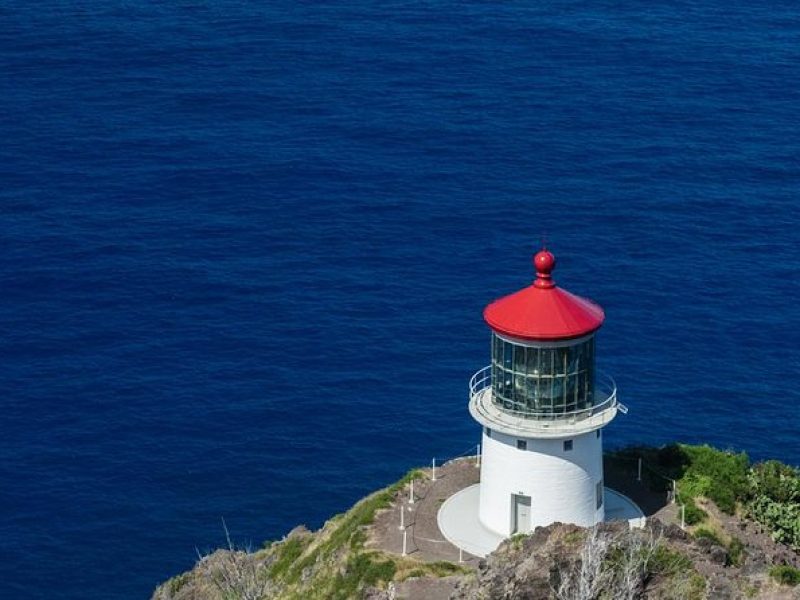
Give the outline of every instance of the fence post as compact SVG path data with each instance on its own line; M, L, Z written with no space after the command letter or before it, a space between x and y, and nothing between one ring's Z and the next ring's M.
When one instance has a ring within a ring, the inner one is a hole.
M400 524L398 528L402 531L406 530L405 529L404 518L404 513L405 507L403 503L400 504L401 511L401 515Z
M479 444L477 445L476 460L476 468L480 468L481 456L481 445Z
M407 556L407 532L405 529L403 532L403 541L402 552L402 556Z
M463 552L462 548L459 547L459 563L463 563Z
M685 504L684 504L682 505L681 506L681 530L685 529Z
M673 503L675 503L677 498L677 484L676 480L672 480L673 486L672 504Z
M639 457L638 462L638 466L637 481L641 483L642 469L642 459L643 458Z
M434 457L432 460L432 481L435 482L436 480L436 460Z
M414 504L414 480L412 477L410 484L410 489L409 504L412 505Z

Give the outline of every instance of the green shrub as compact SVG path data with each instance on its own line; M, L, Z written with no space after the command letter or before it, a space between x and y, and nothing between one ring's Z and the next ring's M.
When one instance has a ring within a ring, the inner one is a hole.
M769 571L769 575L779 583L792 586L797 586L800 582L800 569L785 565L772 566Z
M347 544L354 552L363 545L364 537L362 528L372 523L378 510L389 507L395 494L404 488L411 480L423 477L423 473L419 470L412 470L396 483L391 486L373 494L362 500L347 512L336 516L329 523L331 527L331 532L327 540L317 546L314 550L299 558L286 572L286 579L288 583L294 583L299 580L304 570L313 565L322 557L329 557Z
M270 577L274 579L282 577L300 556L308 544L311 538L309 537L293 537L279 544L277 551L277 557L270 569Z
M672 549L661 543L656 549L650 559L649 569L652 574L659 574L672 576L693 571L693 563L688 557L681 553Z
M704 527L701 527L693 532L693 537L697 539L706 539L710 540L716 544L724 547L725 545L716 532Z
M734 536L728 546L728 553L729 563L734 566L739 567L743 564L745 555L744 552L744 545L740 539Z
M396 571L396 564L390 559L382 561L375 560L374 554L360 553L349 558L343 573L337 574L335 583L331 591L331 600L348 600L357 596L357 592L365 587L388 582L392 580Z
M690 525L694 525L703 522L708 514L697 506L692 498L687 498L684 502L685 506L684 511L685 524Z
M665 469L676 475L682 474L691 461L690 457L682 446L677 444L671 444L658 449L655 457L656 463L661 470Z
M775 460L771 460L756 465L750 470L749 478L751 497L764 496L778 503L800 502L800 470Z
M718 450L706 445L702 446L681 446L691 461L678 485L680 493L693 497L701 495L712 499L722 511L731 514L735 511L737 499L745 499L751 486L748 481L749 459L745 453L736 453Z
M768 461L756 465L750 470L749 479L750 488L749 493L750 499L746 506L746 510L751 517L763 524L769 529L774 540L788 545L800 551L800 469L783 464L777 461Z
M431 574L439 577L443 577L458 573L463 573L465 569L456 564L445 561L436 561L428 565Z
M190 576L188 572L176 576L172 578L167 581L167 588L170 596L174 596L182 588L183 588L188 581Z

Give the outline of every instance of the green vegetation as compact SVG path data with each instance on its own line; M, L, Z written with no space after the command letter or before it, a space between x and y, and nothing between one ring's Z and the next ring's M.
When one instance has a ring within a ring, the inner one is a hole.
M749 472L750 496L745 508L750 517L768 527L775 541L787 544L796 550L800 550L800 469L773 460L755 465Z
M563 540L565 544L572 545L576 544L581 543L585 540L586 536L586 532L582 530L571 532L564 536Z
M718 532L706 527L699 527L691 534L697 539L707 539L720 546L726 549L727 553L727 564L738 567L742 565L744 560L744 545L740 539L736 537L724 536L731 539L726 542Z
M356 592L367 586L374 586L380 583L386 584L393 579L397 569L396 563L392 559L378 560L379 553L359 553L350 556L343 572L337 574L333 585L326 597L332 600L346 600L356 597Z
M181 588L188 582L190 576L190 572L186 572L173 577L166 582L166 586L168 590L170 595L173 596L178 593Z
M300 578L304 570L322 560L330 558L338 551L347 546L352 550L356 551L363 546L364 537L362 528L372 523L377 511L386 508L390 505L395 494L402 489L413 479L422 477L422 472L418 470L413 470L393 485L373 494L362 500L346 513L338 515L329 521L328 525L331 529L331 533L321 542L312 548L286 570L285 579L288 584L296 583ZM357 566L364 566L360 562Z
M800 551L800 469L773 460L751 465L746 454L719 450L706 445L698 446L679 444L673 444L661 448L633 447L617 451L610 456L610 461L627 462L629 469L640 456L646 466L642 475L650 488L659 491L669 491L672 479L677 481L678 502L684 505L686 524L693 525L704 522L708 516L696 503L697 498L709 498L725 513L733 514L738 507L755 520L766 526L775 540Z
M293 537L276 546L276 560L272 564L269 574L272 579L278 579L284 576L289 569L300 556L311 541L311 535L300 537Z
M690 571L694 571L692 561L685 555L675 550L670 549L665 544L659 544L650 558L649 565L649 571L654 574L673 576Z
M413 479L422 478L423 472L414 469L396 483L363 499L347 512L331 518L319 534L293 537L270 547L274 557L269 570L270 579L284 589L281 597L309 600L316 599L342 599L358 597L360 591L369 586L385 586L389 581L428 575L443 576L466 571L460 566L445 562L425 564L412 559L396 557L379 551L365 549L366 529L374 520L377 512L390 506L396 495Z
M779 583L792 586L797 586L800 582L800 569L785 565L778 566L774 566L770 568L769 575Z
M711 499L724 513L733 514L736 508L737 499L745 497L748 492L748 478L749 460L746 454L717 450L706 445L700 446L691 446L681 445L680 447L688 457L688 464L678 482L678 494L681 499L692 500L699 496Z
M707 513L696 505L693 498L683 498L684 506L684 517L686 525L695 525L704 521L708 517Z
M733 537L727 547L729 563L734 566L739 567L744 563L745 554L744 551L744 545L739 538Z
M705 527L700 527L693 532L693 536L697 539L706 539L710 540L718 545L725 547L726 545L717 533L714 531Z
M669 597L684 600L701 600L705 598L706 581L694 568L692 561L685 555L664 545L660 544L650 558L648 565L648 578L656 575L670 578L672 593Z
M426 565L428 573L434 575L441 577L445 577L451 575L461 573L470 573L468 569L461 567L456 564L445 561L435 561L437 562L430 563Z

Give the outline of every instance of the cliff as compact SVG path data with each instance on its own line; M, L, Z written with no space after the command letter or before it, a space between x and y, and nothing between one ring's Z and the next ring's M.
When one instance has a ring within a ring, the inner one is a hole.
M665 473L677 479L678 502L654 513L643 529L631 530L626 523L607 523L590 530L560 523L535 530L531 535L511 537L486 559L438 560L434 553L417 552L405 556L385 539L397 537L396 507L407 499L407 486L412 478L423 493L430 481L423 470L413 471L392 486L371 494L345 513L334 517L315 533L299 526L281 540L252 553L236 549L229 541L228 548L200 558L194 568L163 583L156 589L152 600L263 600L367 598L373 600L407 599L441 600L625 598L679 599L730 598L800 599L800 471L773 461L751 466L744 456L702 446L671 446L661 449L641 448L624 450L611 457L616 463L607 465L608 470L620 469L633 456L645 456L653 469L645 473L644 482L661 496ZM685 530L678 526L680 505L687 506ZM453 480L466 465L451 465Z

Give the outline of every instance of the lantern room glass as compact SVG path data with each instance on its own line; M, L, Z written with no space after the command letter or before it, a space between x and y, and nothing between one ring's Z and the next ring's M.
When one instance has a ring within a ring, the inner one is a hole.
M511 343L493 334L492 339L492 400L498 407L535 418L554 418L592 407L594 403L594 336L575 344L559 347L535 347Z

